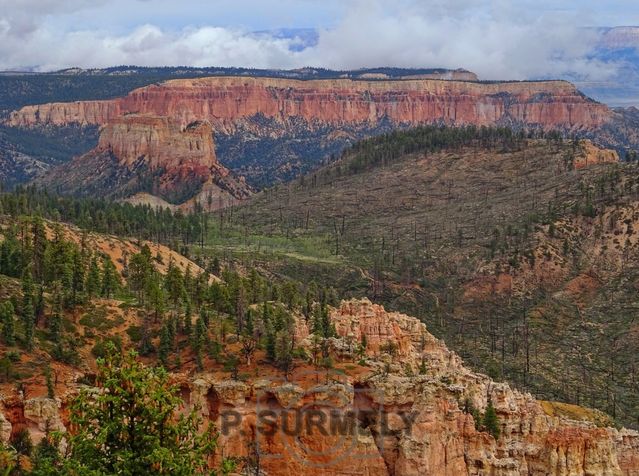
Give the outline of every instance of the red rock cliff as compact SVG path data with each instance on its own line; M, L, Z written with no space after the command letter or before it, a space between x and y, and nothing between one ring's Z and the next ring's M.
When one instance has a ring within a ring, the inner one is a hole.
M178 167L187 163L208 168L218 165L214 149L212 131L210 124L206 122L194 122L183 128L174 121L166 117L135 115L128 115L112 119L101 132L98 145L98 151L109 150L123 163L129 166L133 165L140 157L145 157L148 164L152 169L162 166L169 168Z
M459 476L463 475L526 476L634 476L639 474L639 434L633 431L599 427L587 421L576 421L546 413L542 405L532 397L465 368L461 359L430 334L419 320L399 313L388 312L366 300L344 302L330 313L339 337L330 339L331 352L341 370L324 379L324 370L316 374L302 364L287 380L267 375L257 368L246 381L231 380L211 370L191 376L176 376L188 407L198 409L204 418L224 428L225 413L232 412L236 425L220 435L218 456L235 456L249 465L242 474L333 476L355 475L378 476ZM365 416L353 422L358 431L341 434L320 432L288 434L284 432L257 434L258 415L265 410L279 414L285 410L292 413L303 408ZM41 398L22 401L6 399L0 409L0 439L5 440L19 428L28 428L36 441L40 440L47 420L64 430L64 402ZM464 402L468 401L482 412L490 397L499 417L501 435L497 440L486 432L476 430L472 415L463 411ZM295 339L312 354L313 343L304 319L299 319ZM366 372L354 371L354 361L363 358L357 347L364 334L369 344L365 350ZM255 448L260 448L259 472L256 467ZM399 415L412 415L412 425ZM426 372L417 372L417 365L425 366ZM385 350L393 343L394 354Z
M67 192L83 194L87 191L105 196L129 197L135 195L132 201L165 206L182 205L189 210L196 202L211 209L220 207L248 197L251 191L242 178L235 178L216 158L211 125L206 121L195 121L183 126L168 116L128 114L113 119L102 128L97 147L86 154L57 167L39 181L42 185L63 187ZM151 187L140 184L134 179L141 173L154 181ZM168 200L164 203L154 203L156 198Z
M486 125L504 122L517 122L549 128L587 129L598 127L610 120L612 113L608 108L585 97L571 83L560 81L487 83L423 79L372 81L342 79L309 81L242 77L211 77L207 78L174 80L134 90L125 97L108 101L90 101L27 106L11 114L8 123L15 126L27 126L39 124L103 124L126 113L154 114L174 118L184 125L196 120L209 120L217 131L232 128L237 121L260 114L283 122L293 117L301 118L311 123L350 124L375 123L386 117L395 123L414 124L434 122Z

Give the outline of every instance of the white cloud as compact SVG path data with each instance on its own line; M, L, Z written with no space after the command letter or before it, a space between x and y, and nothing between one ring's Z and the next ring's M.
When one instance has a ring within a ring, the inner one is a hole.
M402 0L403 7L392 13L385 11L382 3L372 0L356 4L336 28L322 31L316 48L306 51L310 61L320 62L329 67L347 68L370 67L386 65L459 68L463 67L474 71L486 79L508 78L515 79L563 75L569 72L602 80L611 73L610 66L585 58L596 42L596 35L579 27L572 17L557 13L532 15L529 11L512 7L512 2L494 1L487 9L484 1L456 0L452 3L436 1L440 8L424 9L423 2ZM475 15L463 14L473 7ZM461 11L450 6L455 4Z
M245 28L205 26L212 23L204 12L201 26L170 27L138 21L132 28L122 32L121 10L128 2L99 0L0 0L0 69L35 67L42 71L74 66L97 67L125 64L150 65L239 66L265 68L288 68L306 66L320 66L343 69L380 66L468 68L486 79L515 79L564 76L568 73L593 80L602 80L614 73L614 67L587 58L587 54L596 42L594 33L580 29L592 19L584 14L574 16L580 4L566 0L554 2L540 10L533 8L531 0L396 0L392 2L377 0L326 0L334 12L338 3L343 10L340 19L329 28L321 28L318 45L295 52L295 40L252 34ZM160 0L140 2L130 9L142 18L156 6L169 16L171 9L182 12L190 7ZM94 14L104 21L101 28L84 28L72 21L78 18L86 18ZM295 18L314 2L300 0ZM197 4L211 7L234 4L225 0ZM290 0L269 0L276 9L284 3L292 9ZM253 0L236 0L247 7Z

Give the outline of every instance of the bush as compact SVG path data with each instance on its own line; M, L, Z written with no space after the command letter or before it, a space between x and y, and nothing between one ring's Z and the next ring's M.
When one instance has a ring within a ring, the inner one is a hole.
M20 455L30 456L33 450L33 444L29 433L27 428L21 429L12 436L10 440L11 445Z
M120 336L111 336L103 339L96 343L92 349L92 354L97 358L103 358L107 356L109 346L113 345L120 352L122 348L122 344Z

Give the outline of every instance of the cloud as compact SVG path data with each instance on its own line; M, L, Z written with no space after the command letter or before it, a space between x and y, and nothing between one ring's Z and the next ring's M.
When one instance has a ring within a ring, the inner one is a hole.
M534 14L528 10L514 7L512 2L499 1L487 2L471 0L435 1L432 9L425 9L422 2L399 0L402 7L389 14L380 1L357 2L335 28L321 31L318 46L306 52L311 63L320 62L328 67L343 68L375 67L384 65L458 68L462 67L472 70L485 79L509 78L516 79L562 76L568 74L604 79L612 73L610 65L588 58L588 54L596 44L597 34L579 27L572 16L555 12Z
M33 68L40 70L51 70L74 66L99 67L125 64L148 65L241 66L264 68L290 68L306 66L320 66L339 69L383 66L468 68L486 79L519 79L569 76L591 80L603 80L614 74L617 65L602 62L589 56L597 41L597 33L580 27L592 20L587 14L576 14L580 4L569 0L541 3L530 0L397 0L390 2L379 0L326 0L326 8L341 12L339 18L328 27L320 24L317 44L301 49L297 40L280 35L254 34L246 27L212 26L215 15L202 10L202 24L167 27L142 21L123 31L119 21L121 9L130 4L138 19L151 18L154 11L163 13L163 23L172 11L183 13L189 7L162 0L130 2L98 0L0 0L0 69ZM263 9L268 2L276 8L300 9L288 14L298 19L302 12L318 6L309 1L269 0L258 4ZM74 20L97 16L102 22L99 28L80 27ZM197 4L231 8L234 2L216 0ZM235 0L244 7L254 4L253 0ZM246 7L247 23L250 23L251 9Z

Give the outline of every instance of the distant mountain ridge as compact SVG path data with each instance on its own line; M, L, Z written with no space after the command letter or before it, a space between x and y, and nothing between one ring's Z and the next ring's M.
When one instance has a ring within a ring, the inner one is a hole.
M216 135L217 153L224 165L258 188L293 178L316 167L324 160L360 138L421 124L474 125L481 126L500 125L561 130L584 134L597 130L613 120L615 114L605 106L586 97L571 84L563 81L515 82L481 82L465 80L432 79L433 72L410 79L358 79L344 78L308 80L242 76L177 79L136 89L124 97L106 100L51 103L25 107L10 113L5 125L15 128L56 128L70 125L106 127L124 117L157 116L167 118L183 128L196 121L208 121ZM456 74L464 76L469 72L446 72L446 77Z

